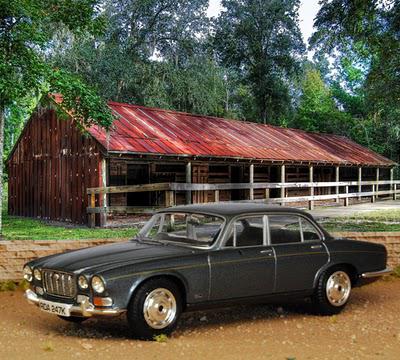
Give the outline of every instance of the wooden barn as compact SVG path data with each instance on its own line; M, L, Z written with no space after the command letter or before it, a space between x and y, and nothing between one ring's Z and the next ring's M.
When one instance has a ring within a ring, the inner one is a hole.
M344 137L333 135L313 133L267 125L198 115L113 102L108 104L117 117L109 134L96 126L81 134L72 120L60 119L57 115L57 101L53 104L38 107L26 125L8 160L9 186L9 214L14 215L86 224L91 220L93 226L96 212L96 223L104 225L108 215L115 213L131 213L166 205L196 202L245 200L261 201L295 197L300 201L304 195L309 195L310 201L344 199L345 205L351 197L369 196L374 200L377 196L390 195L397 196L392 168L396 163Z

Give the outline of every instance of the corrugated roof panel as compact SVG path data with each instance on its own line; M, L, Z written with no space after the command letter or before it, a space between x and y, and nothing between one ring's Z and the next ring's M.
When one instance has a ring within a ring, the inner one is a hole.
M107 141L105 131L93 126L89 131L108 151L157 154L220 157L229 157L249 159L288 161L321 162L337 164L388 166L396 164L390 160L344 137L327 134L311 133L300 130L282 128L275 126L205 116L201 116L167 110L163 110L113 102L109 102L109 107L120 117L114 122Z

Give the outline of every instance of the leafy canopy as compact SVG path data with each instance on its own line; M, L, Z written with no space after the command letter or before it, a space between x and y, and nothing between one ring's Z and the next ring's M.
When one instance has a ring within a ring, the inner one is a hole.
M95 93L93 89L85 85L77 77L59 69L52 68L46 60L46 56L51 50L54 31L60 27L64 27L72 32L78 33L89 32L96 33L102 28L103 18L99 15L98 0L0 0L0 112L4 113L8 107L17 104L30 96L48 92L62 92L64 99L64 106L69 110L75 109L75 113L83 125L91 125L94 121L103 127L109 127L112 121L112 115L106 105Z
M221 64L226 67L231 67L241 74L244 83L250 87L257 109L256 117L263 122L274 122L282 115L287 115L287 108L291 106L290 95L290 82L299 73L301 57L304 51L304 46L299 27L298 10L300 2L296 0L272 0L266 1L244 0L239 1L233 0L222 0L224 9L215 25L215 44Z

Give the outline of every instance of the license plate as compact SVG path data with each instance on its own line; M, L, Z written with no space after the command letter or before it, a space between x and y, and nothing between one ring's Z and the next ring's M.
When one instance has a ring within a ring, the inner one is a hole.
M70 313L71 305L53 302L48 301L44 300L40 300L39 303L39 307L41 310L49 313L67 317L71 316L70 315Z

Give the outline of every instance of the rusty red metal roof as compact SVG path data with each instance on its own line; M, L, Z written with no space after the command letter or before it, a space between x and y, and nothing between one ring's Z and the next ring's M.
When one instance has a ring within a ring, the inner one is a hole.
M96 126L90 128L89 132L109 153L134 153L143 154L247 159L270 161L324 163L347 165L392 166L394 162L342 136L307 132L300 130L207 116L202 116L185 113L114 102L109 102L109 106L118 118L113 124L112 129L108 134L102 129Z

